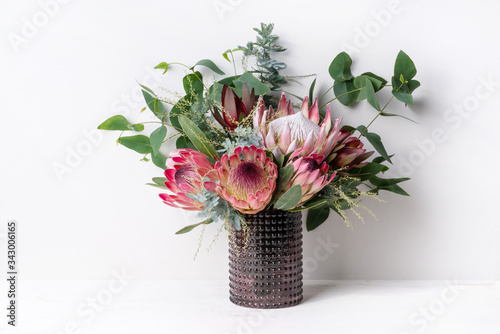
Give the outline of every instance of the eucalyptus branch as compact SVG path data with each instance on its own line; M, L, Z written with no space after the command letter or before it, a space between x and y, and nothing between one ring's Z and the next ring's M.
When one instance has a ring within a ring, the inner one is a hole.
M394 95L391 96L391 97L381 110L379 112L365 128L362 132L361 130L359 137L358 135L358 139L367 131L369 127L384 111L389 104L394 98ZM401 88L404 83L404 82L395 90L397 91Z
M345 93L338 96L337 96L324 104L319 108L321 109L331 102L339 98L340 97L350 94L354 92L362 90L362 88L358 88L358 89L353 90Z

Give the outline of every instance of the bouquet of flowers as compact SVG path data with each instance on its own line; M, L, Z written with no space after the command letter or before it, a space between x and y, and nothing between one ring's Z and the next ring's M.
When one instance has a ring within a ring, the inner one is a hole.
M125 131L142 132L146 122L133 124L121 115L113 116L99 125L99 129L122 131L117 143L144 155L142 160L151 161L164 171L164 177L154 177L152 185L165 189L160 196L166 205L199 212L201 222L183 228L176 233L186 233L197 226L220 222L239 231L245 226L245 214L254 214L266 209L290 211L308 210L306 225L308 230L313 230L326 221L331 209L350 225L347 210L362 220L359 210L371 211L360 202L363 196L375 197L382 190L408 195L398 184L409 178L384 178L380 176L389 169L392 156L387 153L379 135L369 131L370 125L380 116L404 116L386 112L387 107L394 98L407 105L413 105L412 93L420 84L415 80L416 68L409 56L402 51L397 56L391 83L370 71L356 76L351 73L352 59L343 51L335 57L328 68L333 81L330 89L317 97L315 93L316 78L312 83L306 97L283 93L282 87L294 79L279 73L287 66L272 57L287 50L275 43L279 36L272 34L273 25L261 24L256 41L224 52L223 57L234 65L234 75L227 76L212 60L202 59L193 66L163 62L155 67L165 74L171 66L184 66L188 72L183 79L184 95L174 100L161 97L145 86L141 85L147 107L156 117L158 127L148 135L139 134L124 136ZM342 116L332 114L330 103L334 101L346 106L365 100L376 110L376 115L368 125L351 126L342 124ZM392 96L383 107L378 103L377 92L391 86ZM167 140L175 140L176 148L166 157L159 149ZM234 56L238 52L243 52L242 72L237 72ZM375 151L370 151L365 146L368 142ZM254 65L248 68L249 59L254 60ZM326 96L333 94L332 98L325 103Z

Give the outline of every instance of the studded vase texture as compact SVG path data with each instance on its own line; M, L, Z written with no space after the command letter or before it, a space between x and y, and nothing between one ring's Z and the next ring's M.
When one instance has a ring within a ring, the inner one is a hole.
M299 304L303 300L302 277L302 229L301 212L291 212L276 210L265 210L255 214L245 214L248 230L237 231L233 228L229 235L229 263L230 285L230 301L237 305L254 308L283 308Z

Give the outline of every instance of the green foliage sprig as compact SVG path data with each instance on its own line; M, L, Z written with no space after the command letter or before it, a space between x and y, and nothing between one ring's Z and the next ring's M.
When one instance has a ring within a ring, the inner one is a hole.
M286 49L274 43L280 36L272 34L274 25L261 23L261 29L255 28L254 29L258 34L255 42L248 42L246 47L239 46L243 51L245 56L255 56L256 60L257 68L249 72L254 73L258 73L260 80L270 86L271 91L279 91L282 85L287 84L287 80L278 72L286 67L286 64L275 60L272 56L273 53L286 51ZM269 104L270 102L271 96L265 96L265 102Z

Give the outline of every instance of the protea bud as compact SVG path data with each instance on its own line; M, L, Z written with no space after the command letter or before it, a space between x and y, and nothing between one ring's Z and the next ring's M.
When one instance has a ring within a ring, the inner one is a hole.
M237 128L240 122L248 116L255 104L255 91L253 88L251 93L246 82L242 87L242 98L240 99L228 85L224 84L221 95L222 113L215 105L212 109L212 113L214 117L222 126L231 130L232 131Z
M360 168L366 165L368 163L363 161L367 159L375 152L373 151L366 152L363 142L355 136L353 136L351 132L347 130L341 130L339 139L332 152L325 160L330 165L332 169L339 171L339 174L349 174L348 171L353 168Z

